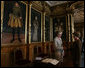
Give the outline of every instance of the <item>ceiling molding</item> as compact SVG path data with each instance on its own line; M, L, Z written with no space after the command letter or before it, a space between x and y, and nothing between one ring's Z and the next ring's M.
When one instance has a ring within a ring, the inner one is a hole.
M74 21L75 23L84 22L84 1L78 1L74 3L69 7L73 10L74 14Z
M46 3L50 5L50 7L51 7L62 4L67 2L69 1L45 1Z

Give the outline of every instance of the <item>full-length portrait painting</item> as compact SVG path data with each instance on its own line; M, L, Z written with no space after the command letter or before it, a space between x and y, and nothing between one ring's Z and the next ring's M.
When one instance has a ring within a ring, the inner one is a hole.
M41 13L33 9L31 9L31 42L41 42Z
M21 43L25 43L25 25L26 19L25 21L26 15L26 4L22 3L24 2L18 1L4 1L4 8L3 19L3 23L2 36L2 44L10 44L8 43L14 44Z
M56 36L56 31L62 31L63 32L62 36L62 40L66 40L66 16L62 16L64 17L59 17L58 19L58 17L53 19L53 40Z
M50 41L50 17L46 16L45 17L45 41Z

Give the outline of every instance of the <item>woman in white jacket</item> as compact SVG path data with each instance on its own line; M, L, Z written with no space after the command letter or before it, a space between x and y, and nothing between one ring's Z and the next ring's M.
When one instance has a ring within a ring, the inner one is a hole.
M61 31L57 31L57 35L54 40L54 45L55 49L54 47L55 51L55 55L56 59L63 62L64 51L63 48L61 36L62 36L62 32Z

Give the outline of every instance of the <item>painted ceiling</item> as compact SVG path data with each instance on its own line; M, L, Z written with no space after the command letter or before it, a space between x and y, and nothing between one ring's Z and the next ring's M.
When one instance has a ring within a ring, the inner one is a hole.
M74 22L77 23L84 22L84 1L76 1L76 2L72 4L73 9L74 7L73 13L74 11ZM72 2L70 1L44 1L51 7L56 6L63 4L68 2ZM58 12L58 14L62 12L63 13L65 9L66 8L60 7L58 8L56 7L55 11L56 15Z
M80 1L78 2L72 5L74 5L74 19L75 23L85 22L84 21L84 2L82 1Z
M46 1L46 3L47 3L52 7L53 6L62 4L68 2L66 1Z

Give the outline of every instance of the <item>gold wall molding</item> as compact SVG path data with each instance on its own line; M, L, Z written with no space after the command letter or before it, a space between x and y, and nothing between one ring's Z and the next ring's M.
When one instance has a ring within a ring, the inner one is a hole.
M44 9L45 8L46 15L51 15L51 12L50 7L45 5Z
M74 32L74 17L73 13L68 13L67 16L67 27L68 31L67 29L68 32L66 32L68 36L68 41L70 42L74 41L73 36L72 32L73 34ZM70 26L71 26L71 27L70 28Z
M4 9L4 1L1 1L1 40L2 42L2 37L3 25L3 21Z
M41 19L42 17L42 24L41 22L42 26L41 24L42 28L41 26L42 36L41 34L42 38L42 42L45 42L45 12L42 12Z
M26 1L19 1L25 4L28 4L28 2Z
M28 27L27 29L28 25L27 27L28 23L28 5L26 3L26 18L25 22L26 20L25 25L25 44L27 44L27 31Z
M67 15L68 19L68 29L69 41L68 39L69 43L71 41L70 32L70 14Z
M29 38L28 36L29 40L28 40L30 45L31 41L31 10L32 4L29 4L29 31L28 29L29 33L28 31L29 36L28 34Z
M44 25L43 23L44 29L43 27L44 31L44 43L45 41L45 16L46 12L44 12L43 15L43 21Z
M42 27L43 23L43 18L42 20L43 13L41 13L41 42L43 42L43 38L42 40L43 36L43 25Z
M46 11L46 15L50 15L51 13L50 7L44 2L43 1L44 4L42 6L42 1L32 1L32 8L33 8L41 12L43 11L43 8L44 8L45 13ZM44 6L45 7L43 7L43 6Z
M69 14L71 15L71 32L74 33L74 15L73 14ZM72 38L72 41L74 41L73 36L73 34L71 34Z

